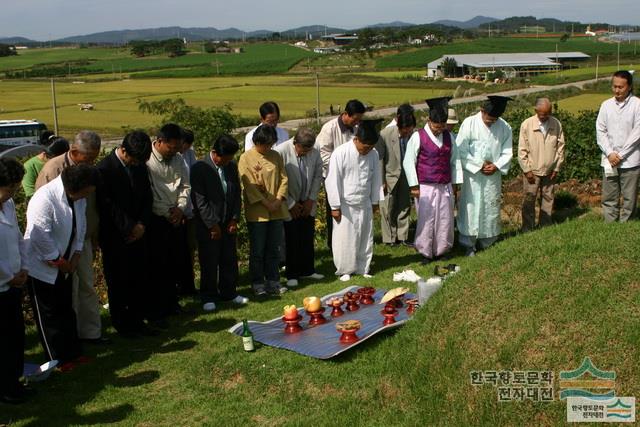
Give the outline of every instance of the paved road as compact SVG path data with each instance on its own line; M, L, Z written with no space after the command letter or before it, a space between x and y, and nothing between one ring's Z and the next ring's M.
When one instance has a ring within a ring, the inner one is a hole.
M490 95L511 96L527 95L540 92L558 90L571 87L576 87L582 89L585 85L596 82L596 79L576 82L552 86L537 86L494 93ZM295 119L279 123L279 127L289 130L296 130L298 127L314 119L304 118L306 119ZM388 117L396 113L396 107L377 109L367 113L367 117ZM485 93L481 95L463 98L452 99L449 105L456 105L481 101L487 98ZM254 127L244 127L235 129L235 133L246 133ZM417 110L423 110L427 108L426 102L412 105ZM324 116L320 118L322 124L336 116ZM597 80L605 80L610 77L604 77Z

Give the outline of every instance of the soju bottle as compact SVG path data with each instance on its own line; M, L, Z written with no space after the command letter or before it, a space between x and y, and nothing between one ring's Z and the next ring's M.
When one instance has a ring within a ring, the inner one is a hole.
M246 319L243 320L243 325L242 338L244 349L245 351L250 352L254 351L254 344L253 335L249 328L248 323Z

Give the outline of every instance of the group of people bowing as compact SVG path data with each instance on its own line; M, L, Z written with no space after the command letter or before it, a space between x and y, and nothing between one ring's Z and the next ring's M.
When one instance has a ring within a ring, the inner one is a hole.
M90 361L82 355L82 343L104 343L99 302L94 285L94 259L99 247L107 288L112 326L125 338L156 335L168 326L167 317L183 310L178 301L179 294L195 294L193 260L197 248L200 271L199 295L204 311L215 311L218 301L246 304L250 299L238 294L237 234L243 208L249 239L249 279L254 295L280 295L304 280L319 280L324 277L315 270L314 236L320 188L325 187L328 243L340 281L349 281L353 275L371 276L374 213L380 210L383 243L413 245L424 263L447 256L454 244L454 221L459 233L459 243L469 257L494 243L500 234L501 177L509 171L513 154L511 126L501 118L510 98L489 95L478 112L463 121L456 136L451 129L457 123L447 97L428 99L428 122L419 130L413 107L401 104L393 121L379 133L380 121L365 118L365 106L358 100L350 100L341 114L325 123L318 134L308 128L299 128L293 137L277 126L281 114L276 103L267 101L260 108L261 124L247 134L242 155L237 140L228 134L218 137L199 161L192 148L195 134L172 123L161 126L153 140L143 131L128 132L119 146L97 162L102 140L94 131L80 131L71 144L59 137L48 138L44 152L24 164L9 158L0 159L0 341L0 400L13 403L22 402L28 394L20 381L24 354L23 287L27 288L42 345L48 360L58 360L61 372ZM612 77L613 98L603 103L596 126L597 142L602 151L604 216L607 221L625 221L635 214L640 168L640 101L632 94L632 74L621 70ZM524 183L523 230L535 228L536 198L541 195L539 225L550 224L556 178L564 161L565 139L561 123L552 116L552 103L545 97L535 103L535 114L521 124L517 152ZM13 199L22 184L29 199L23 236ZM415 240L409 243L409 222L412 198L417 212ZM285 260L286 287L280 281L280 265ZM461 185L456 202L453 185Z

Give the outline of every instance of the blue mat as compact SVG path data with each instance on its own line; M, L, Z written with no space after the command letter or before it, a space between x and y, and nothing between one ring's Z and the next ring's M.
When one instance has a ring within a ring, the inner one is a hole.
M327 307L324 315L327 321L324 325L308 326L309 317L303 309L298 310L303 319L300 323L304 330L298 333L292 334L284 334L284 323L281 316L266 322L248 321L255 340L263 344L292 351L318 359L330 359L364 342L369 338L383 331L401 326L411 317L406 312L406 305L398 310L395 324L383 326L384 316L379 312L385 307L379 303L387 290L377 289L374 295L375 303L371 305L360 305L360 310L353 312L346 311L343 316L336 318L330 317L331 307ZM357 333L359 340L354 343L345 344L338 341L341 333L336 330L336 323L346 320L358 320L362 323L362 327ZM334 297L342 297L348 290L355 293L359 286L352 286L335 293L322 297L323 306L326 306L326 301ZM238 323L229 329L232 334L241 335L242 331L242 323ZM405 298L416 298L414 294L407 293Z

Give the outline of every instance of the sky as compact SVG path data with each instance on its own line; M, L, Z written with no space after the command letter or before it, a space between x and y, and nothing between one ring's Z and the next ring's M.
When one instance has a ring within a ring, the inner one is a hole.
M279 31L302 26L319 24L348 29L357 28L382 22L401 21L419 24L428 23L442 19L467 20L479 15L488 16L500 19L512 16L554 17L563 20L576 20L582 22L607 22L613 24L640 25L640 8L637 0L515 0L447 1L421 0L231 0L224 1L216 0L3 0L0 10L0 37L21 36L38 40L48 40L74 35L81 35L104 31L172 26L191 27L214 27L220 29L232 27L247 31L263 29Z

